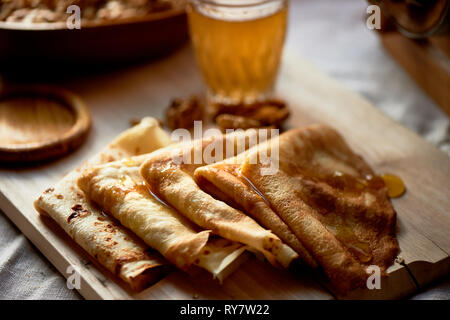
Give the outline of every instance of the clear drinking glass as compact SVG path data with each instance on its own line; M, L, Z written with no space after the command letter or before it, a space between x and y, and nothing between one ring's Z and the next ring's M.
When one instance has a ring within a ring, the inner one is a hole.
M227 104L250 103L267 98L272 92L277 76L286 33L288 4L288 0L191 0L188 6L188 14L191 37L198 65L201 71L207 86L209 96L213 101Z

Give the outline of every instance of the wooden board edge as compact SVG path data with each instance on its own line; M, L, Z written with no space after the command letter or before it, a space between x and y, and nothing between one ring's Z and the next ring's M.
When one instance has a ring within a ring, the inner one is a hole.
M402 267L389 274L389 276L385 276L381 278L380 289L375 288L373 289L364 288L355 290L348 294L343 296L336 296L340 300L385 300L402 299L418 291L418 288L406 267Z
M427 261L415 261L407 265L417 282L417 285L421 288L426 286L434 281L446 276L450 275L450 255L446 258L435 263L431 263Z
M89 277L89 272L83 272L85 268L75 261L70 261L64 254L63 250L58 249L56 244L48 240L38 226L25 217L6 197L1 191L0 194L0 207L6 215L26 237L49 261L66 280L71 274L65 273L69 266L74 266L80 270L80 288L76 290L86 299L92 300L105 299L111 299L111 296L105 291L99 292L98 287L102 287L102 284L94 277Z

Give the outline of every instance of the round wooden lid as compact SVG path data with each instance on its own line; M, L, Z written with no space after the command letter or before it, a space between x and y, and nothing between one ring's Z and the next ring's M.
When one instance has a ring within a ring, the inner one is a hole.
M86 137L91 125L91 119L88 109L79 97L65 90L58 88L47 86L31 85L33 86L15 86L3 89L0 93L0 162L15 163L20 163L47 160L67 153L78 147Z

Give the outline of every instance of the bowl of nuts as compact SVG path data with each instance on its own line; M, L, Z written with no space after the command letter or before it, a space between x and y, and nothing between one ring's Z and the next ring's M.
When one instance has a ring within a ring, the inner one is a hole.
M32 68L38 66L59 65L64 62L67 66L79 65L96 65L113 64L162 56L180 46L188 37L184 0L32 0L3 0L0 4L0 66L12 68L23 67Z

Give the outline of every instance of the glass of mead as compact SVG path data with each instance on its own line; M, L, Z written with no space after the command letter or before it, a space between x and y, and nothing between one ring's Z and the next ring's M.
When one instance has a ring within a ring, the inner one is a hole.
M187 11L189 20L190 33L198 65L200 69L208 89L208 98L217 103L232 104L253 103L265 99L272 93L277 76L286 33L288 6L288 0L190 0Z

